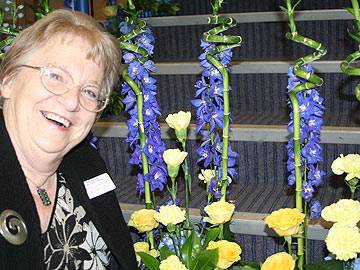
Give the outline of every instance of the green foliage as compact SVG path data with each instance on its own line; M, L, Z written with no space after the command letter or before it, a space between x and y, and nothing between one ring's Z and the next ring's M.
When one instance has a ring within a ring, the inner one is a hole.
M305 265L305 269L308 270L343 270L343 264L339 261L333 260L329 260L331 261L325 261L318 263Z
M136 10L141 11L150 11L156 14L169 15L176 15L176 14L179 10L179 4L177 3L170 3L160 2L152 0L133 0L133 2L136 8Z
M246 261L241 261L230 267L230 270L260 270L260 268L259 264L255 263L256 262Z
M161 260L165 260L168 257L172 255L174 255L174 254L167 246L163 246L160 250L160 256Z
M190 264L190 270L213 270L216 266L218 259L218 251L217 249L213 249L211 250L203 250L199 252L195 258Z
M213 227L215 228L211 228L207 229L204 245L204 247L208 246L209 242L212 241L216 240L219 235L220 231L220 228L218 227Z
M142 252L140 252L136 253L140 256L143 262L147 268L147 269L152 270L159 270L160 262L156 259L150 255L146 253Z

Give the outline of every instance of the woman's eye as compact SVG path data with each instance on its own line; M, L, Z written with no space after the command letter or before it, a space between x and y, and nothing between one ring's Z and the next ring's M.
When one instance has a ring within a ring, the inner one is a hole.
M98 96L98 91L91 88L85 88L82 90L82 94L88 98L90 99L97 100Z
M62 82L64 81L63 75L62 77L59 73L52 71L51 70L48 74L48 77L52 80Z

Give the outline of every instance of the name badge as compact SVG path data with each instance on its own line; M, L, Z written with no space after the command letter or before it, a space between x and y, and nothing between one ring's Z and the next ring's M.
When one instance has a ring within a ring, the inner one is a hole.
M106 172L102 174L88 180L84 181L84 185L86 189L89 199L92 199L106 193L115 189L116 187L109 175Z

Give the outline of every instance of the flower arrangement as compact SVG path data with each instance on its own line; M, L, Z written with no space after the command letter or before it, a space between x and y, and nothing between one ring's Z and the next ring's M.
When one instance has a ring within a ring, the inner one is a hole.
M351 0L352 6L352 8L347 8L347 11L353 15L355 19L355 21L353 25L353 28L348 30L348 33L350 37L358 43L360 44L360 16L359 5L358 0ZM348 56L341 62L340 67L343 72L351 76L359 76L360 74L360 69L355 67L351 67L350 64L360 58L360 53L359 49ZM360 84L358 84L355 89L355 95L358 101L360 101Z
M191 117L191 113L182 111L167 116L166 121L174 131L180 148L166 150L159 144L161 140L158 125L152 126L157 121L149 116L159 115L159 109L154 106L155 87L147 88L150 79L146 69L147 57L152 51L141 35L150 33L145 27L145 23L136 17L135 7L132 1L127 2L133 9L132 16L126 18L126 30L119 39L124 50L123 58L128 67L123 74L123 92L126 96L123 102L131 117L128 123L129 132L128 141L133 152L130 162L140 166L143 170L138 176L138 191L145 194L145 208L133 213L128 224L139 232L146 234L145 241L135 243L140 268L153 269L187 269L191 270L204 269L228 269L240 260L241 247L229 237L229 225L235 209L234 205L226 200L226 189L230 183L228 175L235 176L235 158L237 154L229 147L229 124L230 120L228 67L230 63L232 53L231 49L240 45L241 38L236 36L226 36L219 33L235 25L233 18L219 17L218 12L223 0L216 0L214 4L214 13L208 22L219 25L204 34L202 44L205 52L201 57L201 65L204 69L202 76L203 89L198 88L196 95L201 100L207 99L210 103L198 110L197 123L202 125L196 130L203 135L208 134L200 149L212 151L212 158L208 159L200 155L198 163L206 163L200 178L207 179L208 205L204 208L202 221L198 224L191 221L189 215L189 200L191 193L191 179L187 163L188 156L186 148L187 130ZM180 167L184 173L185 197L185 209L178 207L177 184ZM166 185L170 195L167 204L158 207L150 194L156 189L163 190ZM152 167L161 168L160 180L157 170L151 175ZM156 149L151 145L152 139L160 146ZM166 162L166 170L163 170L163 165L155 162ZM155 109L156 111L147 114L147 109ZM171 179L167 186L167 176ZM146 101L151 101L148 106L147 108ZM209 130L204 129L207 125ZM197 104L196 99L193 104Z
M280 8L289 16L289 22L290 32L286 34L286 38L295 42L306 45L316 50L316 52L296 60L294 66L289 68L288 77L288 89L290 113L290 121L288 127L289 132L292 136L287 145L288 157L287 164L287 168L290 174L287 181L290 186L295 185L295 195L296 209L282 209L275 211L265 219L265 223L276 232L279 236L284 237L288 247L288 252L296 263L297 269L302 270L305 264L308 264L307 223L307 216L310 211L310 218L319 218L321 209L320 202L313 199L314 187L318 187L322 182L322 178L325 174L319 167L319 162L322 161L320 141L320 134L322 123L322 117L324 109L323 100L320 96L316 88L323 84L323 80L314 73L312 66L308 64L326 54L326 48L318 42L299 34L296 28L294 17L294 13L296 6L302 1L298 1L293 7L291 0L284 0L286 6ZM293 251L294 247L292 238L297 238L296 255ZM296 265L290 262L284 269L294 269ZM274 258L284 259L284 255L280 254Z

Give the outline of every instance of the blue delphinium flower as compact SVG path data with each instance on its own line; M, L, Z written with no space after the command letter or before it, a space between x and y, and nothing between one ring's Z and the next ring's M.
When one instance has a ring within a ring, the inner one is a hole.
M322 148L320 144L320 133L323 122L322 117L324 112L323 99L319 94L316 88L297 93L297 98L299 103L300 115L300 131L301 153L302 177L307 176L303 179L302 196L306 202L310 203L311 218L318 216L321 211L321 207L318 201L313 200L314 188L320 186L325 173L319 167L319 163L323 161L322 154ZM287 163L287 168L290 174L288 177L288 185L295 185L294 146L294 141L291 137L287 145L288 158ZM305 83L306 80L296 76L293 71L293 67L290 67L288 73L288 92L289 92L300 83ZM293 114L291 111L290 116L290 121L288 125L288 129L290 133L294 132ZM314 72L312 66L307 64L302 66L302 69L311 74ZM292 112L292 105L289 99L288 104Z
M161 114L159 106L156 99L156 94L157 88L155 79L149 74L155 70L154 61L148 60L144 62L139 60L142 56L131 51L123 50L123 59L128 65L128 73L130 78L138 85L142 92L143 98L143 104L144 132L146 136L146 142L143 150L140 145L140 141L137 105L137 99L135 94L129 85L125 82L122 83L122 94L124 97L123 102L125 106L125 111L129 112L130 118L127 122L129 132L127 140L132 151L131 157L129 163L137 166L142 170L142 154L146 154L149 167L149 171L145 176L141 173L138 174L137 190L140 194L144 192L144 182L149 182L151 191L159 190L162 191L167 181L167 170L162 156L165 149L165 144L161 138L160 126L156 118ZM136 36L128 41L146 50L149 55L152 56L154 45L154 38L151 30L147 27L146 31ZM119 26L122 33L125 34L132 30L134 26L123 21Z
M201 164L204 168L209 168L214 169L218 172L217 175L221 182L222 170L222 154L223 148L219 131L224 127L223 121L224 115L223 111L224 107L223 96L223 80L220 71L209 62L206 58L206 53L210 50L214 50L216 45L202 40L200 45L204 52L200 54L199 59L202 70L202 75L195 85L196 91L195 98L191 103L196 109L196 132L201 134L204 139L203 143L198 147L197 152L198 156L197 163ZM236 172L235 168L238 155L236 152L232 151L229 142L228 151L228 175L235 178ZM230 64L233 53L231 49L215 54L214 58L219 61L222 65L226 67ZM222 196L221 191L221 184L213 177L208 187L208 192L212 194L213 198L218 199ZM231 180L226 182L230 184Z

